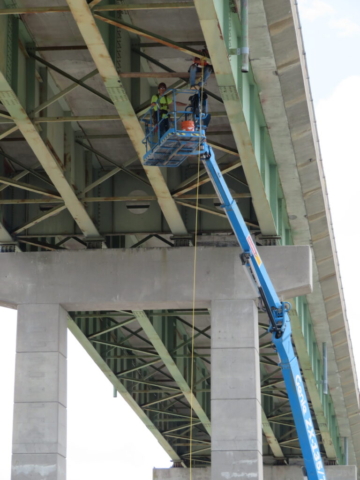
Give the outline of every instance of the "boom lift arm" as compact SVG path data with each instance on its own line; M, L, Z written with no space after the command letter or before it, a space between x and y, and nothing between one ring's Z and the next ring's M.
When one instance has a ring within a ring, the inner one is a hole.
M292 344L291 325L288 313L290 306L287 302L281 302L275 290L242 216L237 204L234 200L217 164L213 150L206 142L205 131L201 124L201 106L200 113L193 115L194 125L194 131L182 130L181 115L187 120L188 111L180 112L174 111L174 128L171 128L161 136L157 132L157 140L151 141L157 131L156 125L147 124L147 134L145 140L148 147L148 151L144 158L144 164L151 165L173 167L178 165L190 155L199 155L203 163L242 250L240 257L249 277L262 301L270 321L269 330L272 334L272 341L279 356L283 376L303 456L307 476L309 480L326 480L325 472L300 369ZM175 98L177 91L172 91ZM200 106L200 93L196 93L199 97Z
M281 362L280 364L303 456L308 480L326 480L325 472L306 394L300 370L299 364L292 345L291 325L288 313L289 309L289 304L280 301L257 250L239 209L228 188L217 163L211 147L206 146L207 152L200 156L225 211L243 252L240 257L244 266L249 272L251 279L255 284L269 317L270 323L269 330L272 334L272 339Z

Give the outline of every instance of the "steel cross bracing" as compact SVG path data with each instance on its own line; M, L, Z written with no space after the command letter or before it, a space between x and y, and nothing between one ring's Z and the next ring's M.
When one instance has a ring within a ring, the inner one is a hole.
M116 70L113 62L98 28L95 23L91 12L85 0L76 1L72 0L67 0L68 4L85 42L104 82L106 88L120 117L141 162L146 149L142 143L143 133L132 106ZM177 207L172 199L164 178L160 170L144 168L145 171L156 194L164 216L173 233L182 234L187 233L186 228Z
M174 461L182 461L184 465L189 466L190 438L190 424L192 422L193 453L193 466L210 465L210 444L211 440L210 421L210 340L211 342L210 315L206 309L195 310L194 377L193 388L190 390L190 379L192 351L192 310L135 312L123 311L93 312L72 312L69 327L98 365L164 447ZM262 417L264 440L264 455L270 455L285 463L290 458L299 456L300 448L282 376L275 357L270 335L267 331L267 317L260 311L259 318L262 406ZM190 423L190 403L193 405L193 419Z
M4 106L0 106L0 145L3 149L0 176L9 179L9 184L1 184L0 210L3 222L0 226L0 240L3 249L20 248L24 251L50 251L66 248L87 248L86 237L91 219L94 236L104 240L112 248L146 245L169 246L171 233L182 231L193 233L195 208L199 210L200 227L198 244L233 245L234 241L228 222L216 203L215 195L205 174L197 181L195 162L187 165L178 176L173 174L160 181L165 190L151 187L138 159L141 152L136 116L131 113L148 104L152 91L143 83L153 81L142 78L141 89L136 79L122 78L123 94L120 115L126 105L130 129L129 133L119 119L119 104L116 110L100 78L98 64L93 63L83 40L89 33L69 38L70 45L57 45L48 41L61 19L54 10L48 21L49 32L43 40L36 15L19 15L21 11L9 10L11 16L0 10L0 25L5 31L11 17L13 26L12 35L18 35L19 50L5 46L7 58L15 60L5 68L6 80L18 100L17 108L24 108L33 126L32 131L39 141L38 131L45 148L38 158L31 153L25 137ZM207 89L212 96L209 103L213 118L208 134L215 133L218 143L210 143L216 150L221 168L252 232L257 233L260 242L290 244L291 236L281 188L259 100L257 87L251 74L239 75L237 58L225 53L230 48L236 48L238 15L225 9L219 25L223 33L222 42L212 45L201 8L196 11L191 5L180 10L174 1L171 6L162 4L171 23L177 15L187 15L189 26L197 14L218 76L209 80ZM190 60L194 47L204 45L198 41L173 41L170 37L177 33L172 29L162 31L149 22L151 10L142 12L134 3L122 20L139 36L130 37L122 28L122 66L134 72L184 72L184 58ZM324 398L319 389L320 379L312 370L316 351L309 351L301 344L312 327L310 319L305 330L298 329L295 339L311 399L328 458L341 458L336 424L330 397ZM108 68L114 81L115 45L110 41L115 27L102 21L103 40L96 25L91 27L106 58L100 69ZM40 191L55 183L44 169L44 159L49 157L49 151L52 159L50 165L63 174L62 188L74 190L72 211L65 202L70 200L57 186L53 193L64 198L46 196ZM280 450L299 456L299 451L281 446L281 436L275 434L278 425L270 423L273 433L264 422L263 427L274 457L281 458ZM142 34L157 30L162 41L155 50L153 43L139 43ZM274 387L266 386L264 398L275 399L282 395ZM199 38L200 30L197 23L193 30L176 39ZM27 89L16 75L17 66L26 71ZM265 368L272 368L272 357L269 352L262 361ZM218 13L210 1L209 14L213 23ZM195 188L200 184L200 205L195 204ZM109 17L112 13L101 12L102 5L95 5L93 11ZM224 105L219 102L218 85L235 87L230 89L219 88ZM163 210L177 213L164 216L158 206L159 199ZM134 55L137 49L142 59L131 64ZM163 58L175 58L169 69ZM233 108L242 113L241 119L233 117ZM299 324L304 325L303 311L299 309ZM82 4L88 23L93 18ZM245 151L240 148L244 138L249 140ZM146 213L135 216L136 209L143 209ZM64 52L70 61L64 63L61 59ZM76 63L86 65L86 69L77 69ZM134 143L132 125L138 133ZM67 16L71 16L70 8L65 6ZM139 101L132 107L131 102L138 97ZM77 228L74 218L83 225ZM161 15L161 8L154 15ZM271 398L268 389L273 389Z
M55 69L58 73L67 75L69 79L74 81L73 85L75 86L80 84L82 87L87 88L83 82L78 82L76 85L76 79L70 75L66 74L56 67L48 62L37 57L37 60L48 66L50 68ZM35 225L56 215L64 209L58 208L50 213L52 214L41 215L35 219ZM209 213L223 219L222 214L209 206L203 205L199 211ZM213 143L211 144L220 151L227 152L231 154L238 155L236 150L230 149L224 145ZM188 202L184 199L176 199L177 204L187 208L193 209L194 205L190 202ZM61 97L64 92L68 93L69 89L73 88L72 86L68 87L58 94L53 96L53 99L57 99ZM45 122L50 121L52 118L44 117L34 118L34 122ZM167 41L165 43L174 48L178 48L177 42L171 42L170 40L162 38L162 40ZM71 120L71 116L66 119L65 117L56 117L51 120L59 122ZM257 221L250 221L249 224L257 228ZM193 50L184 47L183 50L188 53L193 53ZM52 101L51 99L42 103L43 106L48 105ZM20 231L18 227L15 231L18 233L24 232L24 228L22 226ZM85 120L85 117L73 117L74 120ZM117 199L119 196L111 195L103 198L112 198ZM84 76L82 80L89 78L93 72ZM19 199L18 203L15 202L10 204L16 204L20 205L23 199ZM92 120L99 120L102 118L93 116ZM23 226L27 227L33 223L31 222ZM34 111L39 111L41 106L35 109ZM93 88L89 90L96 94ZM92 197L91 201L97 197ZM140 28L139 33L143 33L141 30ZM113 118L117 118L117 116L113 116ZM174 233L174 228L171 229ZM232 177L237 179L239 177ZM103 95L102 98L106 99ZM125 196L120 196L121 197L125 198Z
M3 73L0 70L0 100L11 116L50 179L62 197L67 208L86 237L100 237L100 235L81 202L76 197L74 191L65 178L54 156L42 139L39 133L24 110L18 98L7 81Z
M66 76L74 82L70 87L68 87L58 94L53 96L52 98L44 102L38 107L34 109L34 112L40 111L51 104L54 100L58 100L62 95L67 93L77 86L81 85L84 88L88 88L92 93L96 93L96 91L85 85L83 81L93 76L94 71L83 77L82 81L77 81L72 76L67 74L49 63L35 56L36 59L58 73ZM59 207L53 209L49 214L43 215L39 215L34 222L30 222L21 227L14 231L18 234L27 229L27 230L33 225L37 225L41 222L56 215L64 209ZM230 149L222 145L213 143L214 147L229 153L236 155L238 155L236 151ZM219 213L210 207L204 207L200 210L220 216ZM22 198L17 201L12 199L10 204L25 204L27 200ZM37 118L32 121L46 122L50 120L45 117L41 117ZM181 202L182 205L188 208L193 208L192 203ZM66 117L55 117L54 121L66 121ZM85 118L77 117L73 117L73 120L85 120ZM172 231L176 233L177 228L174 224ZM112 196L115 201L122 196ZM100 117L94 117L90 120L100 120ZM35 202L40 201L35 199L30 199L30 202ZM108 100L104 96L99 94L104 100ZM98 197L94 197L88 201L93 201ZM127 197L123 196L125 202ZM178 198L177 203L179 204L180 200ZM256 226L256 221L252 223ZM117 116L113 116L114 118L118 118ZM160 199L158 195L156 199ZM171 222L175 222L173 218ZM29 55L32 55L31 51ZM108 196L104 198L110 198ZM109 160L106 156L107 160Z

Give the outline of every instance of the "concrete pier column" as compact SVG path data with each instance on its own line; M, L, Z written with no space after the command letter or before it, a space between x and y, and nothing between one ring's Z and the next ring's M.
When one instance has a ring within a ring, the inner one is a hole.
M254 480L263 480L261 404L260 386L258 323L258 314L254 301L249 299L213 300L211 304L211 373L212 377L211 390L212 450L212 457L211 480L238 478L250 478Z
M67 345L67 313L60 305L43 304L19 305L18 312L17 345L15 380L12 471L11 480L66 480L66 369Z

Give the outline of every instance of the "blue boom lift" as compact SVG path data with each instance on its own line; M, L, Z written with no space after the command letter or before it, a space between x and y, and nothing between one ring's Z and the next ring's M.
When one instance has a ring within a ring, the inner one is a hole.
M144 141L148 150L144 157L144 165L163 167L176 167L191 155L199 155L205 167L242 250L240 257L243 265L261 300L270 320L269 330L272 334L272 341L280 359L280 364L303 456L305 466L304 475L310 480L326 480L325 472L298 361L292 345L291 325L288 313L291 306L286 302L281 302L274 288L240 211L229 190L217 163L212 149L206 142L205 131L209 121L206 104L201 92L172 90L168 95L172 95L174 108L172 112L171 127L165 132L161 123L170 119L159 118L158 111L151 109L143 117L146 135ZM177 110L176 97L179 93L189 93L193 95L191 109Z

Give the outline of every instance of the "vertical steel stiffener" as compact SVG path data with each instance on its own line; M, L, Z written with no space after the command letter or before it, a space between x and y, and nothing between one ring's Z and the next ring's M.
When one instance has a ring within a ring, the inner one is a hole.
M280 359L280 364L300 444L304 461L307 476L309 480L326 480L325 471L313 422L298 361L292 345L291 325L288 313L290 306L287 302L281 302L274 288L236 202L233 198L216 161L212 148L203 141L199 146L198 151L194 151L188 155L199 154L220 201L242 250L240 257L251 281L268 314L270 322L269 330L272 334L272 340ZM165 166L171 166L167 159L157 153L157 147L149 149L144 158L144 163L150 165ZM199 118L194 117L195 133L204 135ZM181 131L176 128L177 123L175 117L175 128L169 130L181 139ZM159 141L160 146L167 141L169 134L165 133ZM168 151L171 157L172 152Z

